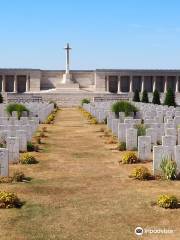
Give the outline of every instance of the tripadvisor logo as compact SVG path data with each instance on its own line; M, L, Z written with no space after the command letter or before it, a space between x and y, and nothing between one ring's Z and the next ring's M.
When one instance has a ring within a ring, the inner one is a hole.
M140 236L144 234L173 234L175 230L171 229L161 228L154 228L156 227L148 228L144 228L143 230L143 228L139 226L135 228L135 234L138 236Z
M135 232L136 236L137 234L138 236L143 235L144 231L143 232L143 228L139 227L136 227Z

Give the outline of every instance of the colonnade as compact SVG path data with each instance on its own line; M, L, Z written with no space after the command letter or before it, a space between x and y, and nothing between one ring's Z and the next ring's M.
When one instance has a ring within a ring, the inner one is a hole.
M108 76L107 74L106 79L106 90L107 92L111 92L110 90L111 78L113 78L117 80L117 93L126 92L132 93L135 89L137 89L141 92L148 89L145 88L145 83L151 85L149 84L152 84L151 90L147 92L154 92L155 89L159 90L158 89L157 82L158 82L157 78L160 77L162 77L162 83L160 83L162 90L161 92L165 93L167 92L168 84L171 81L174 81L170 83L175 86L172 87L176 94L177 93L179 92L180 84L179 86L180 76L171 76L167 75L163 76L138 76L139 77L140 85L140 89L136 88L136 86L133 87L133 85L134 77L138 77L136 76L126 76L128 80L127 82L128 84L128 88L127 86L128 91L122 91L122 86L121 88L122 80L122 76ZM149 83L147 79L145 80L146 77L150 77L151 79L151 83L150 82ZM168 81L168 78L173 78L173 80L172 79Z
M13 75L13 91L11 92L17 93L18 91L18 77L25 77L25 92L29 92L30 90L30 75L28 74L29 75L24 76L26 75ZM8 79L5 78L9 75L0 75L1 79L1 92L8 92L9 90L7 88L7 83Z

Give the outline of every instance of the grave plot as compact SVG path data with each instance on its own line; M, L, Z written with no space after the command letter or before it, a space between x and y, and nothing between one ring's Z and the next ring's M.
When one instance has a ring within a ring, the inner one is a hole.
M83 103L83 109L91 114L99 123L103 123L105 118L107 121L107 128L111 131L113 135L117 137L121 145L125 146L127 151L137 151L137 155L140 161L152 161L152 171L154 176L163 174L161 163L165 157L170 162L175 161L176 167L180 165L177 151L180 141L180 112L179 108L174 107L170 106L170 107L163 105L157 105L149 103L131 102L127 102L106 101L108 102L103 102ZM177 177L180 173L179 168L177 167L176 172ZM122 108L126 105L128 105L125 110ZM118 106L122 111L118 112Z
M19 163L20 157L20 152L26 152L28 144L32 139L33 136L37 130L40 123L43 123L54 110L54 104L42 103L35 103L31 103L21 104L20 105L12 103L8 104L0 104L0 142L1 146L0 151L0 164L1 168L0 172L0 176L7 177L9 176L9 164L15 164ZM13 111L16 107L19 111Z

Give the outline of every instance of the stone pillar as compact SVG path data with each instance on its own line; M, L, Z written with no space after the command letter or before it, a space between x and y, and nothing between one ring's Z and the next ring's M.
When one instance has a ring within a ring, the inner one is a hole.
M164 93L168 92L167 91L167 76L165 76L164 87Z
M14 92L17 93L17 75L15 75L14 78Z
M107 83L106 81L107 85L105 86L107 87L106 91L109 92L109 77L107 75L106 79Z
M119 75L118 80L118 93L121 93L121 77Z
M130 76L129 87L129 92L132 93L133 91L132 86L133 76Z
M144 90L144 76L142 77L141 86L141 94Z
M156 89L156 77L155 76L151 77L153 78L153 93Z
M29 77L30 79L29 73L26 77L26 92L29 92L30 90L30 81Z
M6 88L5 83L6 83L5 76L4 74L2 77L2 92L5 92L6 89L4 88Z
M176 76L176 83L175 92L178 93L179 91L179 76Z

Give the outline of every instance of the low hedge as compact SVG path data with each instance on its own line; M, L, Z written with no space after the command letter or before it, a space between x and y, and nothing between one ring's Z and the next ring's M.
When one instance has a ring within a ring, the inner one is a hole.
M124 112L125 114L125 116L130 116L133 112L135 115L138 110L134 105L127 101L117 101L119 102L115 102L111 107L112 112L114 112L118 118L119 116L119 112Z

